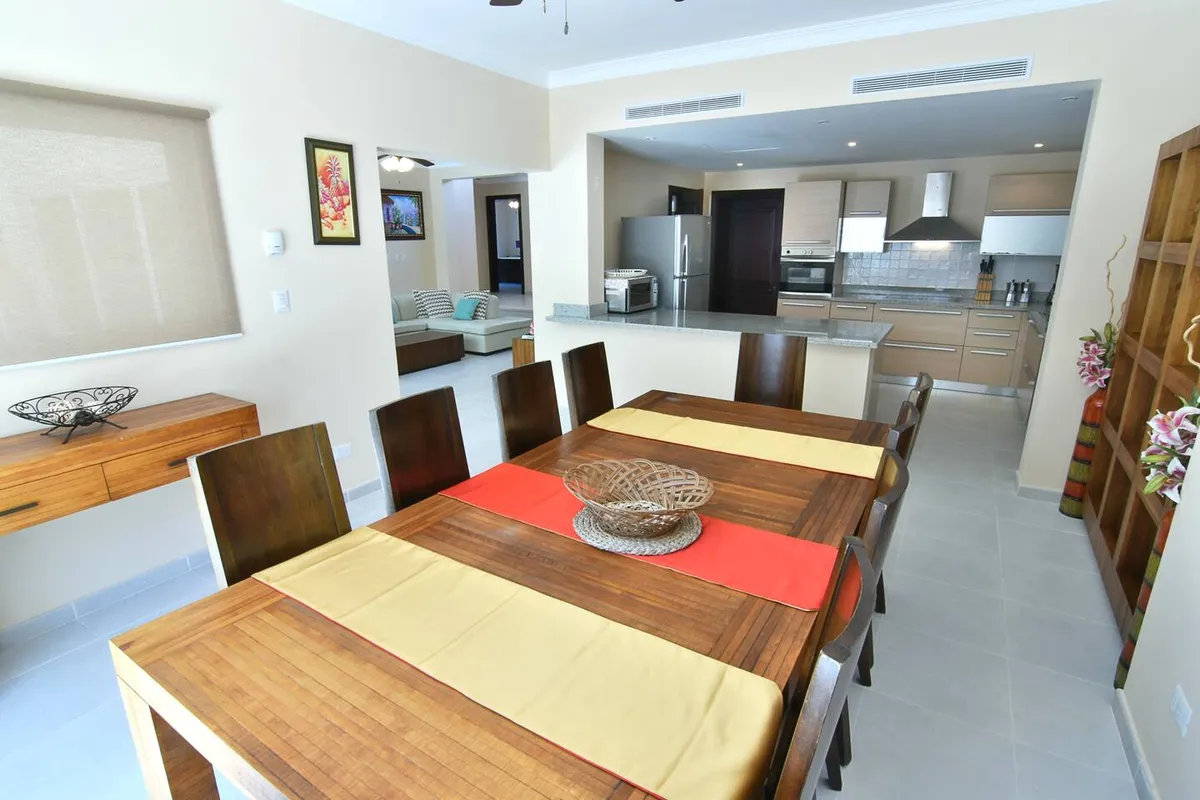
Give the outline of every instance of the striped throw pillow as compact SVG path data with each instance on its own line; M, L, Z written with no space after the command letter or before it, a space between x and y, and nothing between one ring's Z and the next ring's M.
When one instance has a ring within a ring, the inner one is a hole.
M449 291L444 289L433 289L431 290L413 290L412 294L417 310L417 318L452 317L454 309L450 297Z
M485 291L469 291L462 294L462 298L466 298L479 299L472 320L483 320L487 319L487 314L488 304L490 300L490 293Z

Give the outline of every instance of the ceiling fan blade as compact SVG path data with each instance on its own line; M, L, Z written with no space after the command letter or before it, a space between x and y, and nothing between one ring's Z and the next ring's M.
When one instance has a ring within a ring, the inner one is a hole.
M523 0L490 0L490 6L507 7L517 6L521 4Z
M419 164L427 168L435 166L435 162L426 159L411 157L409 158Z

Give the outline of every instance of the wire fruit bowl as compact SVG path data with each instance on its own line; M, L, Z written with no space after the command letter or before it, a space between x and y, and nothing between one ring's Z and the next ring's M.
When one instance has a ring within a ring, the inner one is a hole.
M121 425L111 422L107 418L125 408L139 392L137 388L126 386L104 386L50 394L21 401L9 407L8 411L19 418L52 427L42 435L49 434L60 428L69 428L64 444L68 443L76 429L98 424L124 429Z
M634 459L621 461L602 461L583 464L568 471L563 478L566 488L591 511L602 528L612 535L631 538L652 538L668 533L677 526L686 515L697 510L710 500L714 490L712 482L694 471L645 459Z

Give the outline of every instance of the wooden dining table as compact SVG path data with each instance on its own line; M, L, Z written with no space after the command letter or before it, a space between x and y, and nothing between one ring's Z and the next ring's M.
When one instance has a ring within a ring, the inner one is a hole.
M217 798L214 767L252 798L645 798L647 794L479 705L298 602L251 578L113 639L115 670L151 798ZM815 612L805 612L631 558L596 550L580 542L437 495L373 524L373 528L772 680L783 690L786 703L803 684L803 669L814 645ZM856 531L874 496L875 481L611 433L585 425L513 460L515 464L557 475L585 461L642 457L695 469L716 486L705 514L782 534L835 545ZM651 390L626 405L664 413L871 445L884 445L888 425Z

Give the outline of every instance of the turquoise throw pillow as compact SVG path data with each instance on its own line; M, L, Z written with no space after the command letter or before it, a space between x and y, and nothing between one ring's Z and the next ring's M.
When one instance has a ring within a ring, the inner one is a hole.
M457 303L452 317L457 320L472 320L474 316L476 309L480 301L476 298L469 298L465 297L460 299Z

